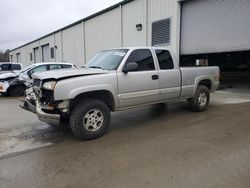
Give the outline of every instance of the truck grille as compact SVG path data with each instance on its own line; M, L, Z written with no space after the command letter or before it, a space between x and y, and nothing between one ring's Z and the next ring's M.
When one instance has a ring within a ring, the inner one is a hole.
M33 82L33 86L36 87L40 87L41 85L41 80L39 79L34 79Z

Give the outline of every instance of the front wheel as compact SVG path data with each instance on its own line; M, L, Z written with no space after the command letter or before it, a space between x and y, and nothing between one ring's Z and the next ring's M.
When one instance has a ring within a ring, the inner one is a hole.
M201 85L199 85L196 92L195 97L191 99L189 99L189 106L191 110L197 112L201 112L207 110L210 100L210 91L207 86Z
M98 138L104 135L108 130L110 122L110 111L107 105L103 102L99 100L93 99L89 99L83 101L76 106L73 111L70 118L70 126L74 134L81 139L85 140L89 140Z
M11 86L13 87L9 88L8 93L11 97L16 97L23 96L25 93L25 88L23 86L19 85L14 85L16 86Z

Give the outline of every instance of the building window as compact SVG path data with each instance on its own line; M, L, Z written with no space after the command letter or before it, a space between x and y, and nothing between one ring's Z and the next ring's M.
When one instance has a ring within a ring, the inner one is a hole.
M51 59L54 59L55 57L55 48L53 47L49 49L51 50L50 51Z
M167 19L166 19L152 23L152 46L167 45L171 44L170 43L171 33L171 19L169 18Z

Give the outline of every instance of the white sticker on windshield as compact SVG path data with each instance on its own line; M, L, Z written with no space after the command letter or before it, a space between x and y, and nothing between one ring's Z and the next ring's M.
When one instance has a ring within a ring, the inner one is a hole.
M113 54L119 56L124 57L126 53L122 52L115 52L115 54Z

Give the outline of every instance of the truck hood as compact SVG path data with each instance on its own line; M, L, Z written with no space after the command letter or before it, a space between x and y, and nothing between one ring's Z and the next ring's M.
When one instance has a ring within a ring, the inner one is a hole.
M6 73L0 74L0 79L4 79L14 77L18 76L17 75L17 74L13 72L8 72L10 73Z
M45 80L48 79L62 80L64 79L77 77L84 76L100 74L105 74L109 72L110 71L99 69L81 68L83 69L62 69L53 71L49 71L40 73L36 73L32 75L32 78L35 79Z

